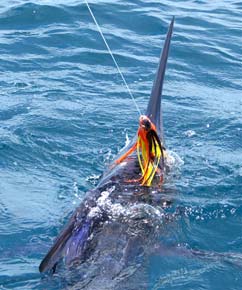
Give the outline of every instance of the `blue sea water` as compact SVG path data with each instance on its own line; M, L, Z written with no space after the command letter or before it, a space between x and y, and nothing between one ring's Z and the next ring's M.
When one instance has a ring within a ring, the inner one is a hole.
M86 191L94 187L100 175L125 143L126 136L133 137L137 128L138 114L117 72L85 5L82 1L66 0L44 0L40 1L4 0L0 3L0 242L0 289L57 289L68 288L61 277L43 277L38 272L38 265L65 222L67 217L81 201ZM195 0L180 1L164 0L100 1L94 0L90 4L141 110L146 108L165 35L172 16L176 17L173 36L164 87L163 110L166 146L182 160L167 186L171 188L174 201L173 209L181 213L176 224L172 224L168 239L166 232L161 239L166 245L173 244L210 253L223 253L223 257L218 256L200 259L183 255L158 255L151 257L147 267L148 289L185 290L203 289L216 290L226 289L237 290L242 289L242 104L242 60L242 1L221 1Z

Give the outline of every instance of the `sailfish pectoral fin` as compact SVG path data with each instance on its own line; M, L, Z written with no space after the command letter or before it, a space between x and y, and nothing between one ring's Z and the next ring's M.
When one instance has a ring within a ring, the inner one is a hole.
M67 225L57 238L54 244L49 251L42 261L39 267L39 272L46 272L52 270L50 269L55 269L56 266L63 257L65 257L66 264L70 264L76 257L81 255L85 244L88 238L91 228L91 224L90 220L81 221L77 227L76 222L76 218L77 210Z
M50 271L50 270L55 268L57 266L56 265L62 257L63 255L63 248L66 243L71 235L72 229L71 227L66 227L68 228L65 228L56 240L54 244L51 248L47 254L41 262L39 266L39 270L41 273L44 272Z
M169 51L170 44L173 30L174 21L174 17L173 17L168 30L165 42L162 53L160 57L160 59L157 72L156 77L154 81L150 98L147 108L146 114L156 126L158 133L159 137L163 139L163 125L161 109L161 102L162 92L165 74L166 67Z

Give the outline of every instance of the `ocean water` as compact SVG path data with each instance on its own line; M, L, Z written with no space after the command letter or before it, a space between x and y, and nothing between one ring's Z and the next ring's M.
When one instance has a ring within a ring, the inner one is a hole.
M60 277L43 276L38 273L38 266L69 215L80 202L87 191L95 186L99 177L109 163L124 145L127 137L132 138L137 128L138 114L117 72L85 5L82 1L58 0L26 1L20 0L2 0L0 4L0 242L0 289L64 289L69 288ZM140 108L144 112L148 100L165 35L172 16L176 17L163 93L163 113L166 145L180 161L168 185L172 190L174 201L173 210L180 213L176 223L171 226L169 238L165 232L161 239L167 246L173 245L204 252L204 259L175 254L152 256L147 267L148 289L185 290L203 289L218 290L224 289L241 290L242 286L242 83L242 1L230 0L147 1L143 0L121 1L117 0L95 1L90 4Z

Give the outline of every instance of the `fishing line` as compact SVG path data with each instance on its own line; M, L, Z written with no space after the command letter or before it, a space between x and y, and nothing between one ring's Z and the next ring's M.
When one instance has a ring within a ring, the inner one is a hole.
M88 0L84 0L85 3L88 9L95 24L105 44L110 55L111 56L114 63L125 85L127 89L129 94L133 101L140 116L141 114L141 112L129 87L125 79L113 54L103 34L101 28L97 22L97 21L87 1Z

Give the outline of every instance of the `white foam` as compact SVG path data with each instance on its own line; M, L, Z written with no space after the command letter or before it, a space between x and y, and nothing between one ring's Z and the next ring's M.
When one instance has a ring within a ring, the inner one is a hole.
M182 159L177 153L173 151L168 150L167 149L168 155L166 159L166 163L169 168L178 167L180 167L184 165L184 161Z
M183 133L188 137L191 137L197 134L196 133L194 130L188 130Z
M125 135L126 138L125 143L125 147L127 147L130 143L130 141L127 131Z

